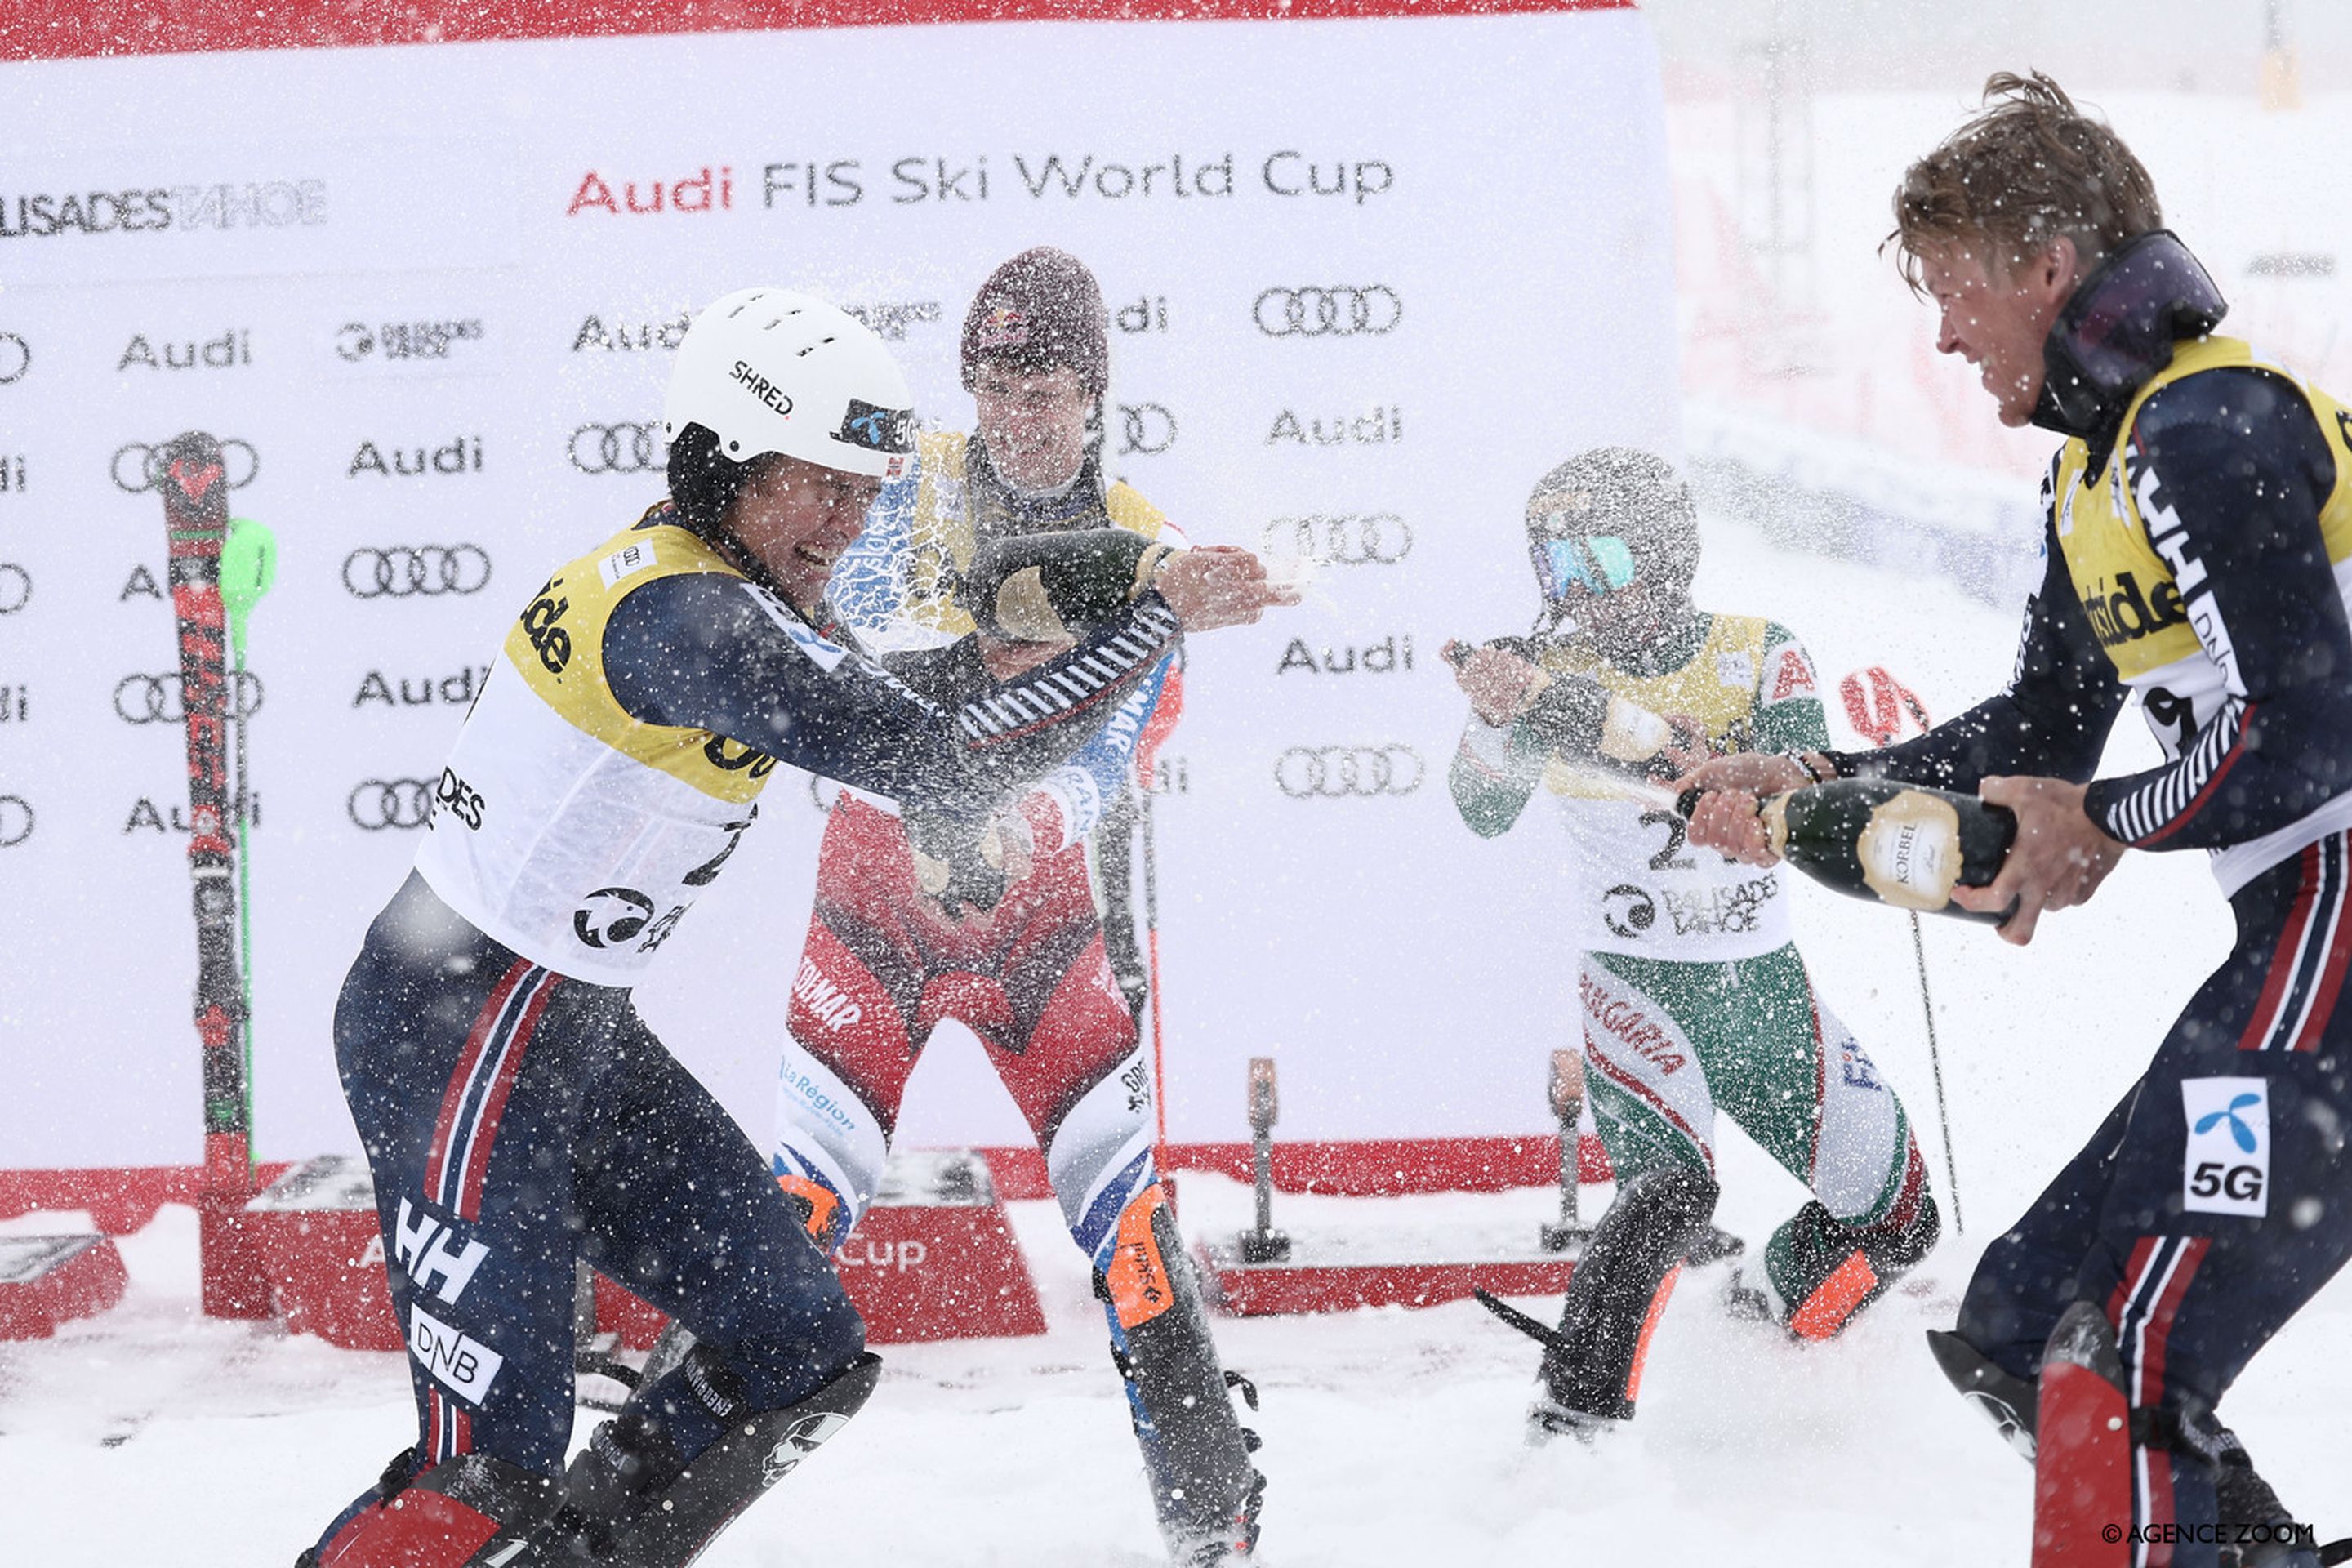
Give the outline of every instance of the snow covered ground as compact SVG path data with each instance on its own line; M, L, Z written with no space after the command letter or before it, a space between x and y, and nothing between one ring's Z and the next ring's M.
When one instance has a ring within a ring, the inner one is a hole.
M2030 1474L1944 1386L1918 1342L1921 1329L1947 1322L1973 1259L2127 1086L2179 1004L2228 943L2223 908L2196 857L2133 857L2090 908L2055 917L2023 953L1958 922L1927 922L1967 1225L1912 1279L1837 1344L1799 1348L1715 1309L1719 1272L1690 1279L1660 1327L1635 1427L1601 1450L1521 1445L1534 1351L1473 1305L1222 1324L1227 1363L1254 1376L1265 1394L1265 1561L1276 1566L1601 1562L1832 1565L2024 1561ZM0 1561L52 1568L152 1563L184 1568L286 1563L410 1435L402 1362L196 1315L194 1215L170 1210L122 1247L133 1281L122 1307L47 1342L0 1345ZM713 1549L710 1565L1143 1564L1157 1561L1156 1536L1085 1272L1050 1204L1013 1207L1051 1328L1042 1339L890 1348L881 1391L857 1421ZM1711 522L1701 602L1769 611L1808 639L1828 679L1868 662L1887 664L1942 714L1998 684L2009 664L2013 621L1944 584L1768 548L1756 535ZM2259 1361L2224 1408L2287 1500L2326 1531L2350 1527L2332 1413L2352 1400L2352 1366L2336 1353L2352 1322L2352 1289L2338 1283ZM1907 1098L1940 1188L1945 1180L1906 925L1898 916L1800 885L1800 927L1823 991ZM1276 1216L1296 1227L1534 1228L1553 1200L1541 1191L1402 1200L1283 1199ZM1796 1184L1727 1130L1723 1222L1757 1241L1800 1201ZM1181 1184L1189 1230L1226 1234L1244 1220L1245 1188L1190 1174ZM2137 731L2119 737L2110 767L2145 766L2154 752Z

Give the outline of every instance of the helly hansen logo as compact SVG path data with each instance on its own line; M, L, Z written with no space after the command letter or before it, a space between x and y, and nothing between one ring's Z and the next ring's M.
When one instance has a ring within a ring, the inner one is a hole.
M436 1318L421 1305L413 1306L408 1350L431 1376L477 1406L483 1403L503 1365L503 1355Z
M458 1246L455 1229L404 1197L400 1201L395 1230L395 1247L399 1261L416 1290L431 1289L444 1303L456 1304L491 1250L482 1242L469 1239Z
M2232 641L2221 618L2204 563L2193 552L2188 530L2172 506L2172 498L2151 462L2138 468L2133 489L2151 546L2171 569L2173 601L2212 661L2221 670L2228 692L2242 695L2246 691L2238 669Z

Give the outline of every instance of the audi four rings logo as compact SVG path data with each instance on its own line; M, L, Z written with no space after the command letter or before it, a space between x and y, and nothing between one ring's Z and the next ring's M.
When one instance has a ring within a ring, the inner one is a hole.
M574 468L586 474L630 474L663 471L667 468L668 449L655 426L641 424L585 425L573 431L568 446L568 458Z
M355 826L366 831L407 830L424 826L432 810L434 785L429 780L366 780L355 785L347 800L347 812Z
M1394 330L1401 321L1402 308L1398 295L1385 285L1268 288L1255 299L1252 316L1260 331L1271 336L1309 336L1382 335Z
M1177 425L1171 411L1156 402L1139 405L1121 405L1119 411L1123 418L1123 442L1119 455L1152 455L1168 450L1177 437Z
M0 795L0 848L11 847L23 842L31 836L35 824L35 816L31 805L20 795Z
M1411 552L1414 539L1410 526L1396 513L1319 514L1276 519L1265 526L1263 537L1265 552L1270 556L1302 560L1323 565L1395 564Z
M0 615L13 614L25 608L32 595L33 585L29 573L21 565L12 563L0 563Z
M0 331L0 384L8 384L19 380L29 371L33 357L29 346L24 339L14 332Z
M491 560L482 548L470 544L364 547L351 552L342 567L342 581L348 592L360 598L476 594L488 584L491 574Z
M1276 781L1285 795L1294 798L1392 795L1412 794L1422 784L1425 767L1418 753L1408 745L1392 743L1376 746L1293 747L1281 753L1275 769Z
M160 488L163 475L157 447L144 443L130 442L116 450L110 466L110 475L118 489L135 493ZM232 452L242 451L246 460L246 471L242 479L235 475L233 463L228 464L230 471L226 481L231 489L248 486L257 476L258 463L257 452L251 443L239 438L228 438L219 442L226 464ZM125 478L125 459L131 459L131 477Z
M111 703L120 719L131 724L183 723L186 717L181 675L175 674L156 675L134 673L121 678L114 690ZM258 676L251 671L241 671L235 676L234 698L225 717L239 722L250 718L263 704L266 693Z

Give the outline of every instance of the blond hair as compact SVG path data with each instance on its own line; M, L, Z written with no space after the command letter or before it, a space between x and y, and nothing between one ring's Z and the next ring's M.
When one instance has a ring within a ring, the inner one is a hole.
M2084 271L2135 236L2163 226L2161 210L2148 171L2109 126L2082 112L2053 79L2036 70L2028 77L2000 71L1987 79L1982 111L1908 167L1894 196L1895 228L1885 242L1897 247L1897 266L1914 292L1923 291L1919 256L1924 249L1980 237L1998 242L2003 265L2013 266L2063 237L2072 241Z

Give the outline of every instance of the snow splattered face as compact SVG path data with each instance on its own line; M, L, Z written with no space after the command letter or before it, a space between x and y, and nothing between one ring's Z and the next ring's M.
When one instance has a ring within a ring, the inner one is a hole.
M2062 236L2038 253L2016 258L2013 266L1992 254L1990 240L1981 237L1925 247L1916 253L1921 284L1938 308L1937 351L1961 356L1978 368L1981 383L1997 404L1999 419L2007 426L2021 427L2031 422L2044 376L2043 345L2052 325L2077 284L2077 258L2073 242Z
M1002 364L982 363L971 383L977 407L979 434L1000 477L1017 489L1044 491L1063 485L1076 474L1083 459L1091 400L1076 369L1066 366L1026 373Z
M812 614L823 597L835 562L863 530L866 512L882 486L880 479L823 467L778 453L760 458L727 517L729 528L775 577L788 602L803 614Z

